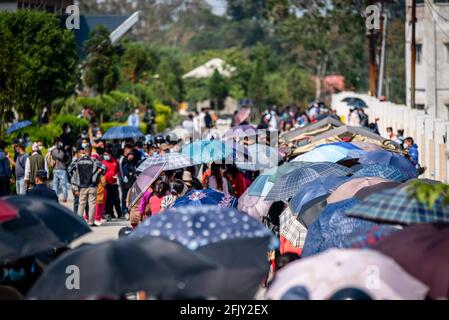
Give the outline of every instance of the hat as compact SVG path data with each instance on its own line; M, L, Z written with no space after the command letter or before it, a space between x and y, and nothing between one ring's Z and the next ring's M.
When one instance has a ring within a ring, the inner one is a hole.
M192 182L193 181L191 172L187 171L184 171L183 174L182 179L186 184L190 186Z
M39 169L41 170L37 170L35 176L37 178L45 180L47 179L47 172L45 170Z
M32 151L39 151L39 146L36 142L32 144Z

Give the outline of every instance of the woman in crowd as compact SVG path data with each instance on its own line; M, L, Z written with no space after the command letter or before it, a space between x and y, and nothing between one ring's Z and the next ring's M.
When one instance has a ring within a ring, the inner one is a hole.
M223 175L223 165L215 163L212 163L211 166L210 172L210 176L205 179L205 188L208 188L216 190L222 192L227 196L230 196L228 181Z

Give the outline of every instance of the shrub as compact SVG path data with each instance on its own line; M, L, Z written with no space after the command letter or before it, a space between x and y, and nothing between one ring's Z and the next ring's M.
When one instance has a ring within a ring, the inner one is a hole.
M63 126L63 124L67 123L71 126L73 134L77 136L84 130L88 129L89 125L88 121L82 118L78 118L77 116L73 115L59 115L55 118L54 122L56 125Z

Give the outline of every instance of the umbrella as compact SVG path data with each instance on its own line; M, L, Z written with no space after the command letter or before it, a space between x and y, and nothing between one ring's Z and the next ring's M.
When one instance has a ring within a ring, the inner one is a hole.
M155 237L148 237L144 239L122 239L94 245L86 245L70 251L48 266L44 273L29 291L28 298L39 299L65 299L63 300L98 298L119 298L128 293L143 290L158 298L165 299L173 299L183 294L187 296L191 286L191 282L194 277L216 267L214 263L195 252L189 250L175 242ZM76 290L70 290L67 286L70 275L66 270L78 270L79 286ZM68 269L74 265L77 269Z
M401 183L393 181L388 181L390 182L385 182L366 187L361 189L354 194L354 197L361 200L365 199L368 196L374 193L375 193L391 188L396 188L402 185L401 184Z
M339 116L334 114L320 114L315 117L316 122L317 121L319 121L327 118L331 118L339 121L341 120Z
M143 133L138 129L134 127L128 126L119 126L108 129L106 132L102 137L101 139L104 140L118 140L131 139L144 137Z
M265 197L251 196L249 192L248 188L242 195L239 199L237 209L248 214L250 216L261 221L262 221L263 217L267 216L269 210L273 202L269 201L265 201Z
M258 221L245 214L229 208L220 208L216 206L205 206L203 207L187 207L171 209L144 222L132 233L130 237L159 236L176 241L188 248L197 251L222 266L208 282L198 282L198 291L202 296L213 297L220 299L249 299L253 298L263 277L268 271L269 265L266 259L266 254L271 237L271 233Z
M383 150L375 151L368 152L359 159L359 163L368 165L372 164L389 165L397 168L403 171L407 178L415 178L419 175L418 171L412 163L412 162L401 155L391 152Z
M34 255L38 253L44 252L49 249L64 247L74 240L91 231L90 229L82 219L71 211L58 203L46 199L20 196L3 198L6 202L14 207L18 210L18 218L4 222L0 224L0 231L1 247L8 250L0 250L0 262L14 261L20 258Z
M408 227L390 236L372 248L392 258L407 272L426 285L430 288L428 295L431 299L449 299L449 257L448 253L449 243L449 224L422 224Z
M350 173L350 169L340 165L328 162L315 162L317 163L304 164L304 166L299 168L284 175L282 178L275 182L272 188L267 195L266 199L271 201L286 200L290 198L297 193L303 185L316 179L323 176L343 176Z
M322 145L304 154L299 156L291 161L320 162L331 162L335 163L342 160L349 159L354 159L359 158L365 153L363 150L349 149L344 148L336 145Z
M247 189L250 196L263 197L261 196L266 197L266 196L271 189L274 183L269 181L270 176L269 173L273 173L276 168L274 168L269 170L263 174L259 175Z
M163 165L163 171L170 170L174 170L189 167L193 165L190 159L185 155L180 153L172 152L171 153L167 153L163 155L159 155L148 158L140 164L137 170L141 172L150 167L156 165Z
M252 126L247 124L248 125L242 125L236 126L226 131L223 136L223 139L230 139L246 137L250 137L254 136L258 134L257 129Z
M308 227L308 234L304 246L302 256L307 257L321 252L333 247L343 248L345 240L355 234L369 231L375 223L361 219L353 218L344 215L344 212L348 210L360 201L356 199L348 199L337 203L329 204L319 216L317 220Z
M328 194L325 194L310 201L303 206L301 211L297 214L297 220L303 224L307 228L313 223L314 223L327 206L327 200Z
M449 222L449 206L444 203L444 196L440 196L436 201L433 207L429 208L426 204L420 202L412 195L408 189L392 188L376 193L370 195L357 205L347 212L347 215L388 223L405 224L433 223L434 222Z
M360 150L362 149L352 143L346 142L333 142L329 143L323 144L317 147L328 146L336 146L342 148L344 148L348 150Z
M129 191L130 194L129 208L132 208L137 202L141 198L151 185L161 173L164 167L165 163L159 163L161 164L154 165L147 168L141 173L138 176L136 180L131 187Z
M246 120L247 120L250 115L251 112L250 108L244 107L240 109L235 116L235 118L234 119L236 124L238 125Z
M351 179L351 178L343 176L342 177L330 176L324 176L316 179L304 185L302 189L297 194L293 196L289 204L293 212L300 213L304 205L311 201L315 199L323 196L328 195L340 185Z
M20 130L29 126L32 125L32 122L28 120L23 121L17 122L13 124L8 128L6 132L8 135L16 131Z
M342 101L347 103L350 106L364 106L361 108L368 108L367 103L366 105L365 101L360 98L354 97L347 97L342 100Z
M218 206L224 208L233 208L237 207L238 201L236 197L230 196L226 196L222 193L218 191L211 189L206 189L202 190L192 190L183 196L178 198L175 202L173 206L174 208L179 207L193 206L197 207L206 206Z
M373 151L384 150L382 147L373 143L362 141L354 141L350 143L358 147L363 150L368 151Z
M399 185L399 183L390 181L386 179L378 177L357 177L343 183L337 188L333 191L331 195L327 199L328 203L333 203L341 201L350 198L354 197L356 193L363 189L368 187L377 185L382 183L382 187L386 187L385 183L388 183L388 186L391 184L390 188Z
M277 166L281 158L277 149L266 145L258 144L253 144L247 147L247 148L250 159L242 162L238 161L235 163L237 167L243 170L253 171L257 171L263 169L268 169Z
M189 144L182 147L181 153L188 157L193 164L210 163L215 161L219 161L223 159L232 159L230 160L239 159L244 161L245 157L243 151L234 149L232 145L224 143L223 141L215 140L200 140Z
M307 234L307 228L300 222L296 219L296 215L294 215L291 209L287 206L281 214L279 218L279 234L289 241L294 247L299 248L303 248L304 244Z
M340 249L333 249L307 259L300 259L289 264L277 273L276 277L266 293L265 299L283 299L286 293L292 288L302 286L308 291L311 300L323 300L328 299L338 290L350 287L355 287L361 289L374 299L379 300L395 300L402 299L409 300L424 299L428 288L406 272L392 259L374 250Z
M0 223L14 219L18 217L18 213L16 208L12 206L5 201L0 199Z
M379 177L395 181L401 182L407 179L403 171L395 167L388 165L371 164L373 165L357 165L351 168L354 173L353 174L354 177Z
M386 225L373 225L370 230L357 233L353 235L347 239L343 242L343 248L351 248L360 249L371 248L379 242L387 238L401 229L396 228Z

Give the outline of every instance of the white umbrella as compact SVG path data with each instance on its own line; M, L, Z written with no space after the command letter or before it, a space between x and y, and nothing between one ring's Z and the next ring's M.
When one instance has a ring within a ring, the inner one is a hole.
M301 287L307 291L310 300L323 300L328 299L338 290L346 288L359 288L376 300L421 300L425 298L428 288L422 283L407 273L392 259L374 250L346 249L331 249L309 258L300 259L289 264L278 272L274 281L266 293L266 299L283 299L290 289Z
M263 217L267 216L269 210L273 202L269 201L265 201L264 197L253 196L249 195L249 188L240 196L238 204L237 209L248 214L250 216L262 222Z

